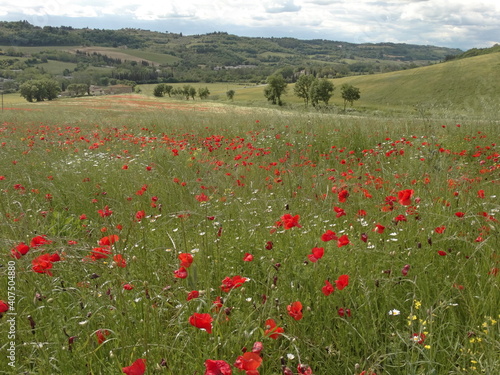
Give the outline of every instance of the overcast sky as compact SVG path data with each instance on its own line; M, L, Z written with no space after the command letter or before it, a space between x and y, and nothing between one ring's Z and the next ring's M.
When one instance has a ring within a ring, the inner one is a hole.
M500 2L496 0L258 0L241 1L235 0L31 0L0 0L0 20L7 21L25 20L37 26L68 26L106 29L135 28L165 32L181 32L185 35L222 31L241 36L276 37L292 37L302 39L323 39L356 43L369 43L388 42L443 46L463 49L489 47L500 42Z

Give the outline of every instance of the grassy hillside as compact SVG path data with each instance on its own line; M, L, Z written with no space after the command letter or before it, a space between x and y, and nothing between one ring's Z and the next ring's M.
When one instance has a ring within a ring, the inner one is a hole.
M343 83L348 83L360 88L362 98L354 104L354 110L371 112L380 111L386 114L391 112L404 113L412 113L417 116L423 116L452 113L457 116L496 113L496 107L500 100L500 52L491 54L456 60L421 68L388 73L347 77L333 80L336 89L330 103L338 108L343 108L340 88ZM208 87L211 93L208 101L237 105L270 106L263 94L264 85L227 83L191 83L195 88ZM303 101L293 94L293 84L289 84L287 94L283 97L286 107L303 108ZM155 84L139 85L143 95L151 97ZM7 97L5 101L14 104L20 99L17 93ZM236 92L233 103L227 100L226 93L229 89ZM179 99L164 97L159 101L175 101ZM171 85L183 87L184 83Z
M411 107L417 105L422 105L429 108L465 111L480 111L498 104L500 100L500 53L495 53L410 70L383 74L342 78L334 81L337 87L344 83L349 83L361 89L360 105L372 108ZM334 96L334 102L339 102L340 93L336 92Z

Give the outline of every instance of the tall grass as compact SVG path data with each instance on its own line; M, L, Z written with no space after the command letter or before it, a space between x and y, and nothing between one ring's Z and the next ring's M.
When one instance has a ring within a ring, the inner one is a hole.
M90 108L43 103L37 112L6 111L0 133L1 263L16 262L16 368L0 360L2 373L65 374L116 374L139 358L146 358L147 373L203 374L206 359L226 360L232 366L244 347L250 351L255 341L263 342L261 375L281 374L286 365L296 371L298 364L309 364L314 374L359 374L364 371L380 374L492 374L500 367L498 263L498 184L499 156L496 124L492 121L429 121L418 118L371 118L233 108L223 112L171 109L127 111L129 104L114 102L112 107ZM52 276L33 272L32 260L45 253L58 253L62 260L53 263ZM119 238L107 258L90 260L91 252L103 237L116 234ZM11 258L11 249L41 234L53 243L35 247L18 259ZM212 334L189 325L189 317L196 312L210 314L214 321ZM175 278L180 253L192 253L194 260L185 279ZM327 296L321 292L326 280L334 284L340 275L349 275L349 285ZM350 244L338 248L337 241L323 242L320 238L328 229L349 237ZM221 280L237 275L250 279L241 286L224 293ZM265 334L267 319L273 319L285 331L275 340ZM299 225L286 230L278 223L285 214L299 215ZM303 319L294 320L286 309L296 300L303 304ZM324 247L324 256L313 263L308 256L314 247ZM7 272L3 266L0 299L7 300ZM399 202L398 191L413 189L409 204ZM6 314L1 321L2 344L9 328ZM123 269L113 257L119 254L128 262ZM341 189L350 193L344 203L338 199ZM192 290L200 291L199 298L185 300ZM223 306L217 310L213 301L222 296ZM98 213L107 207L113 214L104 217ZM345 216L337 215L334 207L345 209ZM242 261L246 253L253 254L253 261ZM97 339L98 332L107 332L102 342ZM373 231L379 223L385 230Z

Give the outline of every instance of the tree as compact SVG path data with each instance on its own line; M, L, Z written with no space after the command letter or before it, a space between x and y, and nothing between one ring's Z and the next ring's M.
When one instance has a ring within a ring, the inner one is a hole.
M233 101L235 93L235 91L231 89L232 90L228 90L226 93L226 95L228 99L229 100Z
M67 89L66 89L71 95L76 96L84 95L88 90L88 86L86 84L82 83L78 84L79 83L71 83L73 84L68 85Z
M171 94L173 90L173 86L169 85L164 85L164 93L166 93L170 98L171 96Z
M190 86L189 89L189 95L194 101L195 99L196 93L196 89L194 87Z
M335 87L331 81L325 78L321 79L315 80L311 87L311 103L315 106L320 102L318 101L322 101L327 105L335 89Z
M345 83L341 86L341 93L342 97L344 100L344 112L346 109L346 105L348 101L352 106L354 101L360 99L360 92L359 88L357 88L349 84Z
M57 98L57 97L61 90L57 81L49 79L41 79L39 80L33 80L27 81L20 86L20 95L30 102L36 101L51 100Z
M165 92L165 84L161 83L157 85L156 85L153 90L153 95L156 97L163 97Z
M267 85L264 90L264 94L266 98L274 104L282 105L281 96L286 93L287 84L284 78L278 74L268 76L267 81Z
M206 99L210 94L210 92L208 88L206 87L204 88L199 88L198 91L198 95L200 98L201 99Z
M305 105L307 108L310 98L311 100L311 88L314 82L318 81L317 80L313 75L301 75L295 84L294 89L294 91L295 95L299 97L304 99Z

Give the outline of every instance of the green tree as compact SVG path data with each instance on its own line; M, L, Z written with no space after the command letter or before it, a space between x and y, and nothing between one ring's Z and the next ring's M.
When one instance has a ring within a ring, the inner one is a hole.
M57 81L49 79L41 79L39 80L33 80L27 81L20 86L20 95L30 102L36 101L51 100L57 98L57 97L61 90Z
M229 100L233 101L235 93L235 91L231 89L232 90L228 90L226 93L226 95L228 99Z
M198 91L198 95L200 98L201 99L206 99L210 94L210 92L208 88L206 87L204 88L199 88Z
M71 95L76 96L84 95L88 90L88 86L85 84L79 83L81 84L75 83L71 83L73 84L68 85L67 89L66 89Z
M281 96L286 93L287 84L283 76L279 74L268 76L267 81L267 85L264 90L264 94L266 98L274 104L282 105Z
M312 84L318 80L312 75L301 75L295 84L294 89L294 91L295 95L299 97L304 99L305 105L307 107L311 98L311 87L314 85Z
M190 96L194 101L196 94L196 90L193 86L189 85L184 85L182 89L182 93L184 97L185 95L186 100L189 100Z
M189 95L194 101L195 99L195 97L197 92L195 88L191 86L189 88Z
M170 98L173 91L173 86L169 85L164 85L164 93L166 93Z
M165 84L161 83L157 85L156 85L153 90L153 95L156 97L163 97L165 92Z
M344 100L344 112L346 109L346 105L348 101L352 106L354 101L359 100L360 98L360 89L349 84L345 83L341 86L341 95Z
M335 87L331 81L325 78L314 81L311 87L311 103L315 106L320 102L318 101L323 101L327 106L329 101L333 94Z

